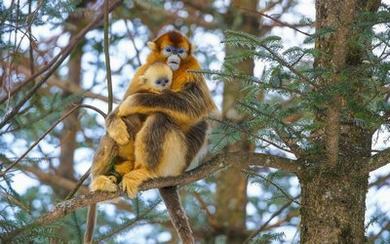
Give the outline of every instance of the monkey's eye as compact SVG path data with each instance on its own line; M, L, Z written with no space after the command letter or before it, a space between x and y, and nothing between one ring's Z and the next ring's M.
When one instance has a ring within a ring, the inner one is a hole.
M173 52L172 51L171 47L167 47L166 46L165 51L171 53L169 52Z
M183 48L179 48L178 51L179 54L183 54L184 53L184 49Z

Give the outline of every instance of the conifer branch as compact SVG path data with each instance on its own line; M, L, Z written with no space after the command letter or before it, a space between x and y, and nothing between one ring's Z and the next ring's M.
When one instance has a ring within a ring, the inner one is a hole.
M245 244L251 243L252 240L260 233L265 230L268 225L274 218L278 216L286 209L290 206L295 198L288 201L281 207L275 212L271 215L269 219L256 230L251 233L244 243Z

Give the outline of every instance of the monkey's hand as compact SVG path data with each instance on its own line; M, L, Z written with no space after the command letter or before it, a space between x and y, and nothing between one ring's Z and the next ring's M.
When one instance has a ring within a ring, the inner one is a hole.
M95 178L92 181L90 185L91 192L92 191L98 191L115 192L117 191L116 178L115 176L108 176L100 175Z
M125 123L118 115L115 110L114 111L110 113L106 120L106 126L107 132L112 139L117 143L120 145L124 145L128 144L130 140L130 136L127 130L127 127Z
M136 106L134 106L135 102L135 95L130 95L132 96L128 96L118 107L118 111L117 115L120 117L124 117L138 112Z
M138 189L141 184L148 179L153 178L154 174L149 170L145 168L140 168L131 171L123 176L121 184L123 191L127 192L129 198L135 198L138 192Z

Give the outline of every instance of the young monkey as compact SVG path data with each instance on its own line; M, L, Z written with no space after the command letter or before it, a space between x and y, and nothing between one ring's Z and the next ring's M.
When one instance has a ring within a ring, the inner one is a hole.
M135 138L129 142L124 143L120 140L121 135L117 134L115 130L108 130L108 135L106 135L102 138L98 149L95 155L92 166L92 176L99 175L92 180L90 187L92 191L100 190L113 192L117 190L116 181L134 168L134 163L135 159L134 154L134 142ZM139 79L135 80L137 83L132 85L137 88L135 93L153 93L158 94L166 89L170 89L172 82L173 73L168 65L160 62L155 63L150 65L145 72ZM132 124L128 127L134 129L133 134L136 134L141 128L147 116L143 114L134 114L123 118L126 125ZM111 116L116 115L115 110L109 115ZM107 168L107 165L113 165L112 168ZM108 162L112 162L114 164L106 163ZM110 179L108 182L106 178Z

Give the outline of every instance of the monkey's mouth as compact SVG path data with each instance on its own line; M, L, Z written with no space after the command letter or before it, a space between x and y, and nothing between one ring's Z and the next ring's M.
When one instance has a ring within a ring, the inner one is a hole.
M175 70L179 69L180 65L180 58L176 55L172 55L168 57L167 62L168 66L170 66L170 67L173 71L177 71Z
M170 61L169 63L168 61L168 66L174 71L178 69L179 67L179 62L174 61Z

